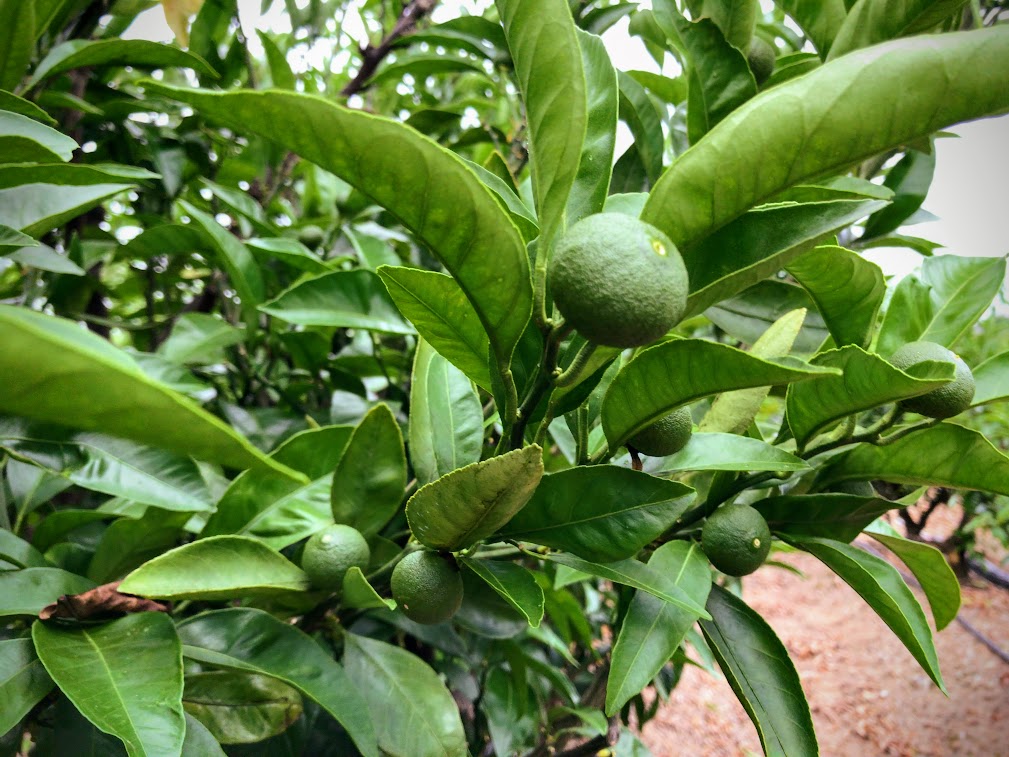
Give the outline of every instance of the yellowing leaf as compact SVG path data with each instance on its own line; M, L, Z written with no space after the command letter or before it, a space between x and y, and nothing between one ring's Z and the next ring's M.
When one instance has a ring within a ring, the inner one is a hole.
M198 13L203 4L203 0L161 0L167 24L173 32L179 45L183 47L188 47L189 39L189 18Z

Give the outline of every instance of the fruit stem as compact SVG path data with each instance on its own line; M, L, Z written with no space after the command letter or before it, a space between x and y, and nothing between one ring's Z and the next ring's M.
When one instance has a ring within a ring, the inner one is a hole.
M879 443L880 434L888 429L898 422L903 413L899 406L895 404L880 420L879 422L859 433L853 435L848 434L841 438L829 440L823 444L807 450L800 454L802 458L807 460L820 454L839 447L862 442Z
M538 248L535 260L533 289L534 287L534 302L533 317L538 327L546 333L549 329L549 316L546 305L547 291L547 274L549 259L546 248Z
M596 343L590 342L585 342L577 353L569 366L562 372L553 378L553 384L557 387L563 387L571 385L577 382L597 347Z
M588 408L587 404L582 404L576 411L576 465L583 465L588 461L589 451L588 453L589 435Z

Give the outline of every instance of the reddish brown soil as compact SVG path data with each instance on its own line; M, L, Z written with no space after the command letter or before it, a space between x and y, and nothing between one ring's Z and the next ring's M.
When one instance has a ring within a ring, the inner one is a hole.
M790 651L809 701L822 755L826 757L866 757L874 755L984 757L1009 757L1009 667L955 621L937 636L937 648L949 698L938 691L896 637L849 586L809 555L790 555L782 558L804 572L805 578L780 569L765 568L744 581L744 599L764 616ZM725 680L691 666L656 719L644 726L643 739L656 756L745 757L762 754L756 732ZM1009 650L1009 592L980 584L964 588L961 616L1004 650Z

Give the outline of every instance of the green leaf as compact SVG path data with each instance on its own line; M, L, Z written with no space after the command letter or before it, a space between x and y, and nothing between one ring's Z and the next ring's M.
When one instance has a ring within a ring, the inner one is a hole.
M722 301L705 311L706 317L734 338L746 344L752 344L779 318L792 310L800 308L807 309L807 316L794 346L795 351L801 353L815 353L830 335L813 301L803 288L777 279L767 279L745 290L734 297Z
M304 326L368 329L393 334L414 334L410 325L403 321L377 275L365 268L348 271L337 271L301 281L260 307L261 311L289 323Z
M292 71L284 51L280 49L276 41L264 30L257 29L257 34L263 46L270 72L271 83L275 88L290 90L296 90L297 79Z
M0 110L16 113L23 115L51 127L56 127L59 123L45 111L33 102L4 90L0 89ZM0 80L3 76L2 69L0 71Z
M990 358L978 366L973 372L976 387L972 405L976 406L1002 400L1009 399L1009 352L1005 352Z
M588 87L576 29L567 0L495 0L514 64L516 78L524 101L529 133L529 147L533 192L541 231L539 253L546 261L554 237L564 228L567 201L579 169L588 123Z
M32 627L32 636L38 654L50 676L81 713L99 729L121 739L130 757L179 754L185 737L185 720L182 707L183 677L181 645L171 618L163 613L146 612L130 615L99 626L65 628L36 621Z
M415 538L424 545L437 550L458 551L488 537L511 520L527 503L539 484L543 473L542 449L534 444L454 471L421 488L410 498L406 510L409 524Z
M345 607L357 609L371 609L380 608L393 610L396 606L396 601L382 598L367 580L359 567L353 566L345 574L342 584L341 605Z
M307 484L282 476L269 469L248 470L234 480L222 497L215 512L204 527L202 535L239 534L253 536L276 549L281 549L309 536L332 522L331 494L332 473L344 452L353 430L351 426L333 426L304 431L293 436L271 454L271 459L302 473L309 479Z
M606 692L605 714L612 716L652 681L681 644L686 633L698 619L697 615L667 603L645 592L640 591L635 594L625 615L614 645ZM710 567L697 542L673 541L661 545L650 557L648 564L664 581L663 588L680 588L699 605L704 606L712 584Z
M880 152L918 139L955 123L999 113L1009 108L1009 89L1000 86L1000 73L1009 65L1009 28L996 28L939 35L924 45L914 38L887 43L837 59L807 74L762 92L729 115L696 146L679 157L653 188L642 219L665 231L682 250L787 188L818 176L831 175ZM936 77L934 71L943 69L945 76Z
M87 577L99 583L110 582L121 578L133 569L177 545L185 525L193 514L186 512L170 512L151 507L147 509L143 516L137 519L125 517L117 520L104 530L87 569Z
M304 245L296 240L283 237L272 237L268 238L255 238L246 241L246 246L258 257L270 260L278 260L297 269L316 275L331 272L329 266Z
M22 568L33 568L52 567L40 551L8 530L0 529L0 560Z
M407 75L411 75L418 81L423 81L429 76L453 73L470 73L475 72L486 76L486 72L480 62L463 57L421 53L396 57L395 61L382 66L381 70L368 80L367 85L373 86L397 82Z
M16 251L6 256L9 260L15 261L25 267L35 268L40 270L76 276L85 276L85 271L65 255L57 252L49 246L36 244Z
M408 438L411 454L411 462L419 485L425 485L456 469L480 461L484 435L482 406L470 380L463 373L435 351L429 343L420 338L417 346L411 382L409 431Z
M9 227L0 225L0 254L6 255L8 250L19 250L25 247L34 247L39 245L38 241L29 236Z
M497 200L508 213L522 234L524 240L530 240L539 236L539 229L537 220L534 213L516 193L514 181L501 178L497 174L478 164L467 160L466 164L488 188L492 190Z
M544 615L544 597L543 590L536 581L532 573L523 567L511 562L462 558L461 563L478 576L513 607L524 615L532 627L539 627Z
M186 723L186 732L181 754L181 757L227 757L225 753L218 742L206 727L197 719L186 713L185 717Z
M83 186L73 186L34 182L0 190L0 224L16 229L35 237L40 237L95 206L119 193L132 188L133 184L117 183L106 183Z
M927 153L909 149L899 163L888 171L884 184L895 192L894 200L891 205L877 212L866 221L865 230L859 241L884 235L897 230L906 221L920 208L924 201L932 182L935 166L936 155L934 151Z
M881 515L899 506L895 503L874 497L864 497L842 493L825 492L819 494L778 496L758 501L752 505L765 519L772 530L778 533L827 538L846 543L855 539L861 531Z
M285 682L319 704L343 726L365 757L380 757L368 704L342 668L313 639L294 627L262 611L248 608L230 608L202 614L180 622L178 631L184 645L183 652L187 657L213 666L267 675Z
M818 472L814 485L823 488L845 480L870 480L881 479L897 483L981 490L1009 495L1009 459L978 432L950 423L943 423L933 427L915 431L886 446L862 444L831 458Z
M1005 257L985 258L972 258L953 255L942 255L924 259L919 274L904 277L896 288L885 313L877 344L877 352L889 356L905 343L921 340L934 342L949 347L987 310L1003 283L1006 271Z
M95 584L86 578L57 568L33 567L15 571L0 571L0 617L23 615L36 615L46 606L56 601L60 596L78 594L94 588Z
M912 592L895 568L888 562L849 545L823 538L790 536L786 541L815 556L853 588L887 624L938 687L946 694L930 628L923 610Z
M827 377L820 381L791 385L788 390L787 405L788 423L801 451L810 440L834 422L863 411L940 388L952 380L955 366L952 362L928 361L912 367L905 373L874 354L868 353L853 344L843 348L822 353L810 360L812 364L839 369L843 374Z
M0 110L0 160L5 163L44 163L70 160L78 146L76 141L56 130L23 115Z
M744 434L749 429L770 391L770 387L758 387L720 394L716 398L699 424L699 430L710 432L726 432L734 434ZM759 358L774 358L786 356L791 352L807 315L804 307L785 314L769 327L752 345L749 354Z
M713 585L706 606L712 617L710 621L701 621L702 631L721 670L755 726L765 754L769 757L789 757L793 755L818 755L819 751L809 710L798 676L784 646L761 616L728 590Z
M696 244L681 250L688 272L690 287L687 306L687 315L699 313L711 306L773 275L805 253L829 238L839 229L845 227L885 205L882 200L842 199L824 202L771 205L748 212Z
M474 308L457 282L450 276L435 272L403 267L382 266L377 270L399 311L413 323L419 333L443 356L485 390L490 391L491 383L488 361L490 342Z
M25 3L13 0L0 3L0 52L0 89L15 90L25 75L32 58L37 37L36 32L36 13L35 2Z
M229 671L216 671L186 675L182 702L186 713L201 722L220 744L254 743L283 732L302 715L302 699L297 690L274 678L252 673Z
M244 330L229 323L222 318L213 315L201 313L182 313L173 323L171 332L166 340L157 349L159 355L169 361L180 364L208 365L223 360L225 348L240 343L245 337Z
M813 366L791 358L763 360L726 345L695 339L685 339L666 342L642 351L618 372L604 396L601 410L602 424L612 451L625 440L672 410L706 396L748 387L776 385L839 373L836 369Z
M702 433L693 434L685 447L673 455L662 459L661 468L662 473L705 470L720 471L804 471L810 468L808 463L794 455L760 440L728 433Z
M292 470L271 460L218 418L209 414L191 400L148 378L128 355L101 338L69 321L11 306L0 306L0 341L6 346L0 357L0 373L4 378L4 391L0 397L0 412L87 430L97 430L238 468L264 466L297 478ZM20 359L25 353L34 356L29 362Z
M825 245L809 251L787 265L788 272L810 293L837 346L852 345L868 348L886 290L882 269L855 253L839 246Z
M364 418L353 432L334 473L331 497L332 512L336 523L343 523L354 527L367 538L377 533L399 509L407 482L407 466L402 436L395 418L387 405L378 403Z
M392 757L464 757L468 754L465 735L457 706L451 694L436 673L414 654L395 646L354 634L346 634L344 662L349 680L362 692L372 714L381 750Z
M0 732L5 734L18 724L26 714L53 689L54 683L45 670L35 651L33 643L30 638L0 640Z
M177 67L189 68L203 76L217 77L216 72L202 57L174 46L142 40L107 39L103 40L72 40L53 47L36 68L25 88L31 88L44 79L64 72L83 67L96 68L104 66L128 66L140 69L153 69Z
M0 165L0 188L16 187L25 184L45 183L72 186L85 186L106 183L132 181L146 181L160 178L158 174L138 167L107 163L89 165L74 163L51 163L43 165Z
M295 93L238 91L215 93L149 84L147 89L192 104L203 116L232 125L242 133L252 132L268 138L339 176L398 217L438 257L469 298L490 337L498 365L506 365L531 313L532 295L527 254L518 230L489 191L456 155L398 122L354 111L313 96Z
M851 0L775 0L775 4L784 10L797 24L809 38L822 58L826 58L833 42L845 21Z
M888 40L925 31L960 11L968 0L858 0L851 8L830 49L829 59Z
M903 538L887 522L876 520L866 528L866 533L891 551L908 567L923 589L932 611L937 631L941 631L956 618L961 604L961 595L959 581L942 552L932 545Z
M623 72L618 72L619 100L619 116L628 126L634 139L634 143L625 154L640 162L645 174L646 182L639 183L634 187L634 191L642 189L642 183L653 184L662 172L664 143L662 132L662 114L657 105L644 88L634 78ZM621 159L613 169L613 182L619 186L618 179Z
M746 53L752 37L760 8L760 4L755 0L703 0L701 11L702 16L710 18L719 28L728 42L738 49Z
M169 599L196 599L209 600L282 595L291 592L305 592L309 587L308 576L281 554L253 538L238 536L214 536L195 541L169 551L149 561L126 576L119 587L122 592L145 597Z
M694 491L681 483L658 478L642 472L610 465L578 467L545 476L526 506L517 513L499 533L502 538L526 541L570 552L586 560L606 563L630 558L672 526L693 501Z
M678 586L670 586L664 577L643 563L633 559L601 564L586 561L574 555L563 553L551 553L544 556L551 561L597 577L646 592L664 601L702 618L709 618L708 613L682 589Z

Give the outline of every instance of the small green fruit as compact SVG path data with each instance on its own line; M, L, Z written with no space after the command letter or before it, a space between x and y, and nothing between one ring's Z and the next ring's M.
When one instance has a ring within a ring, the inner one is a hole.
M774 47L764 39L754 35L751 41L747 57L748 63L758 86L762 85L770 76L774 70L776 62L776 52Z
M298 240L310 249L315 250L322 245L325 239L325 233L323 229L316 225L307 225L300 230L298 234Z
M750 574L757 570L767 557L771 546L771 534L767 523L758 511L747 505L724 505L709 516L702 530L702 548L712 565L725 574L738 577Z
M348 525L336 524L323 529L314 534L305 545L302 556L302 567L316 588L336 591L341 589L344 576L351 567L366 568L370 560L370 548L360 532Z
M935 343L924 341L918 341L904 345L893 354L889 361L894 366L905 371L916 364L926 361L946 361L955 363L954 379L949 383L926 394L904 400L899 404L905 409L931 418L942 419L957 415L970 407L975 391L975 383L971 370L960 357L948 349Z
M396 566L391 577L391 586L393 597L406 616L416 622L424 624L437 624L447 621L458 611L463 599L463 582L454 558L427 551L409 553Z
M622 348L643 346L660 338L679 322L685 310L688 287L687 271L676 247L661 231L635 218L617 213L602 213L587 217L572 226L557 242L549 268L550 289L555 303L567 322L586 339L597 344Z
M673 454L683 448L691 437L693 425L691 415L687 407L681 407L664 416L650 426L639 432L628 440L627 445L633 448L642 454L659 457Z

